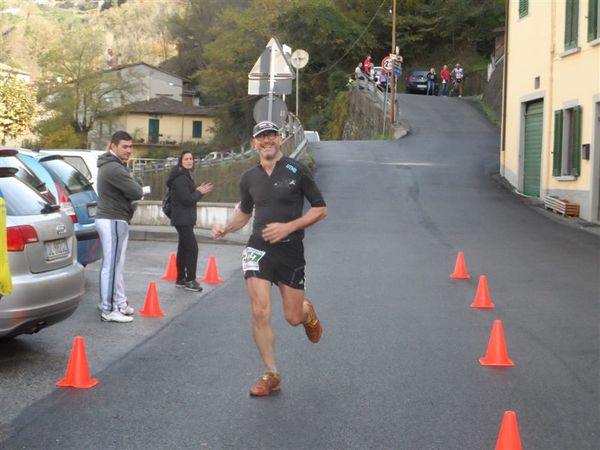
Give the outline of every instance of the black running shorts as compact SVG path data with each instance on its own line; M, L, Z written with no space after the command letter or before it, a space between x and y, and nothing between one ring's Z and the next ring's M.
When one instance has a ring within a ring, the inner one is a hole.
M305 290L305 268L304 249L302 240L300 239L274 244L270 244L259 238L251 237L248 243L242 254L242 267L245 279L255 277L266 280L277 285L281 283L295 289Z

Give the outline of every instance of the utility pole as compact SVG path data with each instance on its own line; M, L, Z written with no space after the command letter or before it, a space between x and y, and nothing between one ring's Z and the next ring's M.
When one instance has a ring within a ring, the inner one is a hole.
M396 97L395 86L395 74L394 70L395 64L394 60L392 67L391 76L391 106L390 104L391 121L390 122L392 126L395 124L395 101ZM391 53L395 55L396 43L396 0L393 0L392 13L392 48Z

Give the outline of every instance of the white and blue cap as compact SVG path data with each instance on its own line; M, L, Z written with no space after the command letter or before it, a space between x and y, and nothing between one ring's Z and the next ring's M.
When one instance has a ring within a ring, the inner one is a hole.
M279 133L280 131L279 127L274 123L270 121L261 121L254 126L253 131L253 137L256 137L261 134L265 132L271 131L274 132Z

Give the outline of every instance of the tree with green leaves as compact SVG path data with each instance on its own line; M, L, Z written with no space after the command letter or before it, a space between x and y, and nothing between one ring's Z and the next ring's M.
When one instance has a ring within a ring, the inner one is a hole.
M114 108L112 99L118 99L120 104L124 95L135 89L133 80L127 81L121 78L118 73L105 70L103 34L92 24L74 21L62 24L62 31L60 38L50 43L40 55L38 61L44 77L40 85L40 95L46 108L54 112L53 118L47 119L50 123L58 122L70 125L75 133L79 136L81 146L87 146L87 135L97 118L102 114ZM47 128L41 123L40 130Z
M32 89L23 82L12 77L0 78L0 144L4 144L9 139L14 139L27 133L32 122L36 108L35 95Z
M218 114L217 142L228 145L244 141L252 121L252 108L257 98L247 96L247 74L272 35L294 49L302 48L310 53L310 62L302 71L302 118L306 126L323 132L341 106L332 107L333 101L345 87L348 75L367 53L371 54L376 65L391 52L391 31L392 27L391 0L188 0L184 13L170 21L170 30L177 42L178 56L168 63L179 73L195 81L203 102L216 107ZM480 64L487 59L494 37L492 30L503 24L503 0L397 0L396 34L395 39L407 67L430 67L460 60L468 71L470 65ZM293 111L293 95L288 98Z

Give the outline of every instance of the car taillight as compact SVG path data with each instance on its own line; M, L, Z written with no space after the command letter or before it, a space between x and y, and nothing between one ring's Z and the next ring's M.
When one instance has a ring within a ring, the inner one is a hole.
M22 226L15 226L7 227L7 247L8 251L17 252L22 252L27 244L32 243L38 242L38 238L37 234L35 230L32 226L28 225L24 225Z
M75 210L65 189L58 182L54 182L58 192L58 200L62 211L66 213L70 218L73 223L78 223L78 221Z

